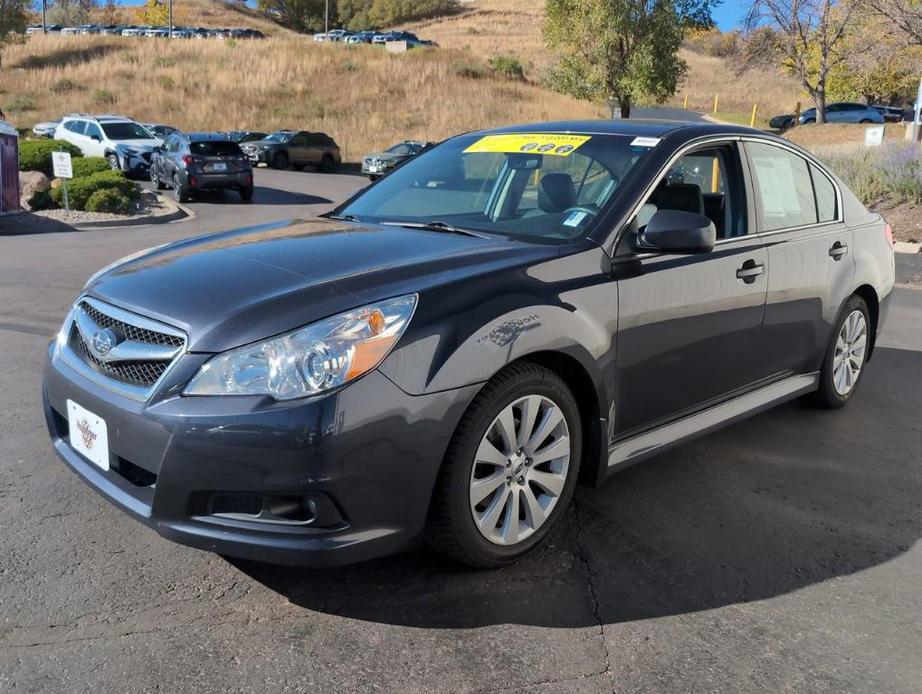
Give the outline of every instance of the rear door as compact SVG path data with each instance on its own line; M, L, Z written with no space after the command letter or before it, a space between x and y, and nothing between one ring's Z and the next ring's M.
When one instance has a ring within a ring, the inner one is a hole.
M759 358L765 300L767 255L760 238L754 233L748 200L747 181L737 141L712 143L692 150L676 162L641 207L629 232L620 240L614 269L618 282L618 318L616 396L613 434L617 439L678 418L746 390L765 377L766 371ZM698 254L674 254L637 250L635 239L658 209L671 209L708 215L718 231L717 243L711 252Z
M304 132L299 132L292 137L288 144L289 158L291 163L304 164L312 162L308 138L308 134Z
M757 229L765 244L768 255L767 297L765 318L763 358L775 373L803 373L818 370L833 324L844 301L850 293L855 270L851 235L842 218L841 197L836 184L821 169L794 150L779 144L762 141L746 141L745 146L753 183Z

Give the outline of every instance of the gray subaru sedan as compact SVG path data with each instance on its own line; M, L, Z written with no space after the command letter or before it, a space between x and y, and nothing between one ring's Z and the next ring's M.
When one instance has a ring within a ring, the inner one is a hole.
M472 566L496 567L513 562L545 540L567 512L576 484L599 485L613 473L668 448L795 397L832 409L848 404L866 376L894 283L892 236L882 217L867 210L822 163L789 142L751 129L710 124L591 121L534 124L460 135L426 151L320 218L271 224L181 241L127 257L90 277L49 347L42 391L53 448L71 469L104 497L169 539L214 552L257 560L315 566L337 565L415 548L424 543Z

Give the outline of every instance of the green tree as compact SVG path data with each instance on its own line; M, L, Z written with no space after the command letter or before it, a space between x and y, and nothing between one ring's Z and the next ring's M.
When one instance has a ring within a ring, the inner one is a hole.
M302 32L316 31L324 26L325 0L257 0L257 6L259 10L271 16L285 27ZM331 1L331 21L335 16L335 5Z
M613 98L619 106L622 118L629 118L633 105L652 102L661 103L674 94L687 70L687 65L677 54L687 26L707 24L709 9L715 3L708 1L682 0L679 4L674 0L547 0L544 33L546 44L558 54L558 62L550 72L548 82L552 88L577 97L602 102Z
M392 25L399 22L417 19L429 18L449 14L457 10L459 6L458 0L374 0L368 12L370 22L382 26Z
M24 41L31 2L27 0L0 0L0 64L2 64L2 53L10 45Z
M778 61L786 69L799 78L804 88L815 101L818 123L826 123L827 84L830 73L843 63L847 53L843 50L849 31L867 9L865 0L755 0L747 17L747 27L752 34L762 37L756 30L770 28L773 43L772 50L767 51L761 39L757 50L748 49L748 54L758 61Z
M155 26L164 26L168 23L169 9L167 4L156 0L146 0L145 4L140 7L135 11L137 19L141 24Z
M904 36L908 43L915 45L922 45L922 0L867 0L870 6L881 16L892 22L891 30Z

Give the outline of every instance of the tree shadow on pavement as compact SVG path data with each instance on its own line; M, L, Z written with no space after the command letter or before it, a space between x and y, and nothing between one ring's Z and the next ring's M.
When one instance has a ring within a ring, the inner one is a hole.
M0 236L7 236L52 233L71 232L78 231L75 227L63 221L25 211L0 216Z
M233 560L240 569L294 603L311 610L362 620L427 628L466 628L508 623L555 627L575 627L675 615L768 598L877 566L906 552L922 534L922 417L922 352L879 347L854 400L842 411L815 411L795 401L626 470L598 489L581 489L564 525L546 545L513 567L491 572L473 572L427 550L333 570L296 569Z

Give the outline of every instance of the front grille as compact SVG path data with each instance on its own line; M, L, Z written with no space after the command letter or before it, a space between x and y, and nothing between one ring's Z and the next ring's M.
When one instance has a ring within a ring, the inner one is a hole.
M185 341L180 337L138 327L105 314L84 300L79 303L79 307L88 314L93 321L102 328L110 328L124 335L126 339L152 344L182 347Z
M75 308L75 319L70 329L68 345L72 354L83 364L94 372L102 375L114 382L133 388L132 394L144 396L149 393L139 393L137 389L149 390L158 382L185 345L185 338L177 331L169 327L91 299L82 299ZM110 331L115 337L116 345L106 355L92 346L94 330ZM78 321L90 319L90 331L83 323L83 333L78 327ZM117 350L123 347L134 347L133 351L119 355Z

